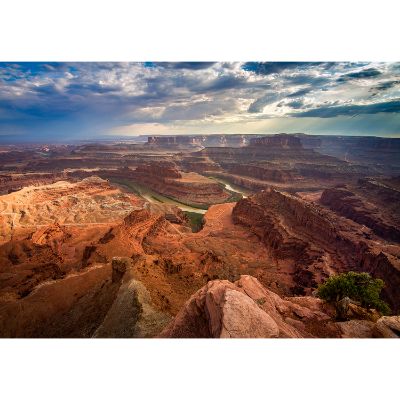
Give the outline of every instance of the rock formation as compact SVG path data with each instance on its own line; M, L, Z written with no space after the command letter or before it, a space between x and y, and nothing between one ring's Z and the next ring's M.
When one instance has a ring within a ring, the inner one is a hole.
M90 177L76 183L61 181L47 185L25 187L18 191L0 197L0 217L2 221L2 228L0 232L0 243L7 241L12 237L21 234L28 234L40 227L58 223L64 225L78 226L88 224L107 224L119 221L132 210L139 207L142 203L139 199L128 195L113 187L106 181L96 177Z
M169 338L279 338L326 337L400 337L399 324L399 317L382 317L375 322L368 320L356 319L343 322L335 322L333 309L321 300L310 296L300 297L282 298L264 287L252 276L241 276L239 280L234 283L224 280L211 281L193 295L166 328L161 332L160 337Z
M398 249L383 245L379 245L368 228L363 228L354 222L338 216L316 204L312 204L292 195L270 189L250 197L239 201L233 210L232 214L234 222L247 227L258 236L271 253L287 272L293 274L295 285L292 289L294 293L302 294L311 292L319 282L333 273L352 270L369 272L376 277L382 278L387 285L384 291L386 297L396 312L400 300L395 289L400 282L400 263Z
M145 185L153 190L166 196L176 199L185 203L203 206L215 203L221 203L227 201L232 195L225 191L222 185L215 181L209 179L193 172L187 173L179 172L176 166L170 162L155 162L137 167L130 175L131 179Z
M17 146L0 151L0 337L228 337L399 337L398 316L383 317L349 303L344 321L336 321L332 307L312 295L316 286L330 275L351 270L368 272L387 283L381 295L396 315L400 311L399 178L394 176L397 170L395 157L391 157L387 165L380 165L378 156L369 164L367 155L372 142L356 142L347 156L322 153L327 143L343 143L338 139L294 135L218 135L140 140L135 143L102 143L65 146L28 146L16 151ZM249 188L240 201L218 181ZM395 154L383 139L375 141L386 154ZM194 233L189 224L193 217L201 222ZM203 208L194 216L182 210Z
M280 134L264 136L257 138L251 138L248 145L240 148L230 147L207 147L198 152L194 152L190 154L190 165L194 163L195 157L200 163L202 171L205 175L215 175L254 191L273 186L280 189L292 192L310 190L316 190L355 181L360 178L365 177L368 170L365 166L355 165L334 157L319 153L309 148L304 148L300 139L295 135ZM183 156L180 162L183 166L188 165L185 160L188 156Z
M389 209L390 203L386 197L386 207L378 207L379 202L375 198L373 203L362 197L362 194L357 194L346 188L340 188L334 188L326 189L322 194L320 202L334 211L343 216L368 227L377 235L389 241L400 242L400 215L398 210L394 210L390 214L385 211ZM397 206L400 200L400 196L392 202L393 206ZM369 196L372 196L370 191Z
M400 174L400 162L399 158L400 144L400 138L395 138L348 136L312 136L301 134L296 134L299 138L304 146L322 153L343 159L347 161L359 163L365 165L372 166L376 172L398 175Z
M66 179L66 173L38 173L18 174L12 173L14 174L6 174L0 175L0 195L14 192L20 190L25 187L30 186L38 186L50 184Z
M249 146L253 147L264 146L271 148L276 148L280 150L282 149L297 148L303 148L300 140L297 136L289 135L282 134L280 135L276 135L266 136L258 138L254 138L250 139Z

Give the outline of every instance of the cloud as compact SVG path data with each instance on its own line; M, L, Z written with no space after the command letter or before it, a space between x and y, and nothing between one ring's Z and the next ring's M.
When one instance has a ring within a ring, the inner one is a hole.
M246 62L242 68L247 71L251 71L257 74L264 75L276 74L286 70L313 68L311 67L316 66L327 64L328 63L316 62Z
M296 100L288 102L287 101L286 105L294 109L300 109L305 107L304 101L300 100Z
M215 62L156 62L158 63L153 63L157 66L164 67L162 68L182 69L199 70L208 68L215 64Z
M338 80L338 82L343 82L355 79L367 79L371 78L376 77L382 74L382 72L375 68L368 68L360 71L348 73L341 76Z
M288 94L287 97L291 98L296 97L301 97L309 93L312 89L313 88L304 88L306 89L301 89L293 93Z
M247 80L243 77L232 75L226 75L224 76L220 76L204 86L203 85L203 89L208 91L225 90L235 89L240 88L245 88L248 84Z
M339 106L329 107L321 107L298 113L294 113L290 115L298 117L307 117L330 118L342 115L351 116L362 114L392 113L400 113L400 98L399 100L368 104L364 105L357 105L355 104Z
M390 89L396 86L400 85L400 80L389 80L391 81L387 81L379 83L378 85L372 88L372 90L382 91Z
M248 109L249 114L250 113L258 113L262 112L265 106L273 103L280 100L282 97L282 95L278 93L269 93L259 98L252 103L250 105Z
M316 87L322 88L327 84L331 83L331 78L329 78L325 76L319 76L308 74L297 74L295 75L289 75L284 77L284 78L287 83L287 84L294 85L308 85Z
M312 116L314 121L338 116L400 113L397 104L399 96L400 69L394 64L387 63L265 62L248 63L236 62L193 62L97 63L0 63L0 123L2 132L23 132L27 135L46 137L86 137L90 134L95 136L118 126L130 127L157 124L157 129L174 131L178 126L193 131L208 124L210 131L224 129L233 124L243 124L243 128L255 126L257 120L261 125L268 119L299 121L301 117ZM382 125L387 124L382 117ZM369 129L366 123L363 128Z

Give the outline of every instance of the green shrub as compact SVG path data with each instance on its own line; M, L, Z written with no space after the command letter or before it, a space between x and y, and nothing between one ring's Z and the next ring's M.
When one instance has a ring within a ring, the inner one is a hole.
M380 299L380 293L385 285L383 280L373 278L367 273L348 272L333 276L327 279L323 284L319 285L317 292L317 296L329 302L336 304L345 297L349 297L351 300L359 302L362 307L375 309L383 314L390 314L390 308L384 301Z

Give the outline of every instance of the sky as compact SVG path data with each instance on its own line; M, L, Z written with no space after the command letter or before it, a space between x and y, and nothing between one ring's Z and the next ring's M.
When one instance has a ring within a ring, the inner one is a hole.
M56 63L50 62L24 63L0 62L0 142L89 140L98 138L143 135L208 134L301 132L312 134L364 135L400 137L400 63L354 62L205 62Z

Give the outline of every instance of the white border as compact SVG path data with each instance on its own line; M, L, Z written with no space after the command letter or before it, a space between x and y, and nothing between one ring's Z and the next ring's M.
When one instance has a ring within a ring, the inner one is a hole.
M0 7L0 60L5 61L167 61L225 60L314 61L318 60L347 61L400 61L398 1L319 1L213 0L191 1L187 0L147 1L20 0L3 2ZM124 397L142 399L256 399L260 398L283 399L393 398L397 395L399 341L377 340L248 340L235 341L169 340L0 340L0 391L4 399L119 399Z
M151 0L143 1L121 0L35 0L2 1L0 11L0 56L3 61L184 61L206 60L211 61L291 60L296 61L316 61L320 60L343 61L400 61L398 0L363 1L281 0L273 2L265 0L205 0L199 1L177 0Z
M0 371L3 399L120 399L124 398L190 400L201 399L327 399L375 399L396 398L398 391L398 373L397 362L400 341L375 339L365 340L302 339L254 340L158 340L154 339L134 340L9 340L1 342L2 360Z

